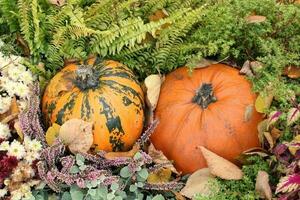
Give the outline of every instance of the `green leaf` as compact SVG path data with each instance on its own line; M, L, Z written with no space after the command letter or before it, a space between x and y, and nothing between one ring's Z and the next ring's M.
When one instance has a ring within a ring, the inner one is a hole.
M153 200L165 200L165 198L160 194L158 195L156 195L156 196L151 199Z
M72 166L70 170L70 173L75 174L80 172L80 170L78 166Z
M146 180L147 179L149 174L146 168L144 168L138 172L138 176L142 178L144 180Z
M97 189L89 189L88 192L89 195L94 198L95 197L97 196Z
M128 167L126 166L124 167L120 170L120 176L124 178L127 178L131 176L131 172L130 172Z
M84 194L83 192L79 187L75 186L71 186L70 192L72 199L81 200L84 198Z
M76 164L80 166L84 165L85 158L81 155L80 154L76 154Z
M63 199L61 200L72 200L71 194L68 192L64 192L61 198Z
M86 165L82 165L78 168L82 171L84 171L85 170L87 166Z
M108 195L106 196L108 200L110 200L114 199L115 195L114 193L108 193L110 194L106 194Z
M120 186L116 183L113 183L111 186L111 190L116 191L119 187Z
M130 185L130 189L129 187L130 192L134 192L138 189L136 185Z
M97 194L98 196L103 198L104 200L106 198L108 191L106 187L99 187L97 190Z
M133 159L134 157L134 160L137 160L142 158L142 154L139 152L138 152L134 155Z

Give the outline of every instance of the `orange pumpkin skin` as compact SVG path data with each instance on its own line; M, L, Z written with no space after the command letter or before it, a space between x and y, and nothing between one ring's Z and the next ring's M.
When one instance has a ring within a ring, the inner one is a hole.
M79 87L74 82L77 70L79 66L75 64L69 64L53 77L47 87L44 93L42 103L42 109L45 120L48 125L55 123L62 124L69 119L78 118L86 121L93 122L93 127L94 145L97 150L114 151L124 151L130 149L142 132L144 120L144 96L141 88L133 73L127 68L118 62L112 61L107 61L98 71L99 73L97 86L91 88L83 89ZM94 59L88 62L93 65Z
M160 123L151 137L151 140L156 148L163 151L167 158L174 161L176 168L184 173L191 173L199 169L207 166L201 151L198 147L203 146L228 160L232 161L244 151L250 148L259 146L257 127L258 123L262 120L262 115L256 112L254 107L252 115L249 120L245 115L246 109L253 105L257 96L251 92L251 85L236 69L222 64L215 64L208 67L200 69L195 69L191 75L186 67L181 67L167 75L161 89L160 97L156 108L155 115ZM203 108L193 101L196 91L204 83L212 83L213 93L217 100L209 104L207 108Z

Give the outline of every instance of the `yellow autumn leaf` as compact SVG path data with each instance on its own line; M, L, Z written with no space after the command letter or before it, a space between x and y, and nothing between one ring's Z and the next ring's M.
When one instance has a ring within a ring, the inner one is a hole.
M169 181L171 177L172 172L170 168L163 168L154 172L150 173L147 179L147 182L150 183L164 183Z
M55 123L50 127L49 127L46 133L46 136L45 136L47 144L50 146L54 143L55 140L59 135L60 128L61 126Z
M255 103L255 107L257 112L262 113L264 113L266 109L268 109L270 107L274 96L271 94L265 95L259 94L259 95L256 100Z
M291 154L293 155L297 154L296 153L300 148L298 146L294 146L292 145L288 147ZM300 141L300 135L298 135L295 137L294 138L291 142L291 144L295 143L299 143Z

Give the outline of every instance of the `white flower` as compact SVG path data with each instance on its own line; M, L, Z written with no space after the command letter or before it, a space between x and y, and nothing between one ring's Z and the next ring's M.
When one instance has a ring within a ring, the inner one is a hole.
M2 84L1 82L1 84L2 88L7 92L10 97L14 96L16 87L16 82L13 81L9 79L7 79L5 83Z
M16 191L12 191L11 194L11 200L21 200L23 195L22 194L19 190L14 190Z
M10 145L8 141L5 141L1 143L0 146L0 150L3 151L8 151L8 150L10 147Z
M24 66L20 65L12 65L14 64L10 65L10 67L8 71L8 74L9 78L15 81L18 81L21 77L22 73L27 69Z
M25 71L21 74L20 79L20 80L24 82L26 84L31 84L33 82L34 78L31 72L29 71Z
M32 162L40 158L40 154L37 152L27 152L27 153L24 159L25 159L27 163L32 164Z
M39 141L35 139L32 140L31 141L29 137L25 137L24 140L24 144L27 151L38 152L42 149L42 145Z
M12 98L8 96L6 97L4 97L0 96L0 114L2 114L8 111L10 108L12 100Z
M4 139L8 139L11 135L9 127L7 124L0 123L0 138Z
M23 98L27 97L29 95L30 91L29 87L26 85L22 83L18 82L19 83L15 83L15 94L20 97Z
M8 148L8 155L13 156L14 156L18 159L22 159L26 154L24 146L20 144L21 143L15 140L11 143L9 150Z
M0 198L4 197L7 193L7 189L5 188L1 189L0 190Z

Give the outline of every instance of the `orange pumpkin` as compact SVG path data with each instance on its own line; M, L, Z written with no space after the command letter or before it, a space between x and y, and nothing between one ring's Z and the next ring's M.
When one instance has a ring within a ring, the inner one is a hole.
M42 105L42 109L46 123L50 125L53 123L62 124L66 121L73 118L79 118L94 123L93 129L94 143L96 149L108 151L121 151L130 149L135 142L139 137L142 131L144 119L144 96L141 88L133 73L127 68L118 62L112 61L108 61L103 64L92 67L91 65L94 64L95 59L91 59L87 65L69 64L53 77L46 89L43 96Z
M155 116L160 122L154 133L151 137L152 142L156 148L163 151L167 158L174 161L176 168L184 173L191 173L200 168L207 167L206 162L201 152L197 147L202 146L231 161L233 161L241 152L250 148L259 146L257 126L262 117L253 107L256 96L251 91L251 85L236 69L222 64L216 64L205 68L199 69L195 69L191 75L186 67L181 67L167 75L161 89L160 97L155 112Z

